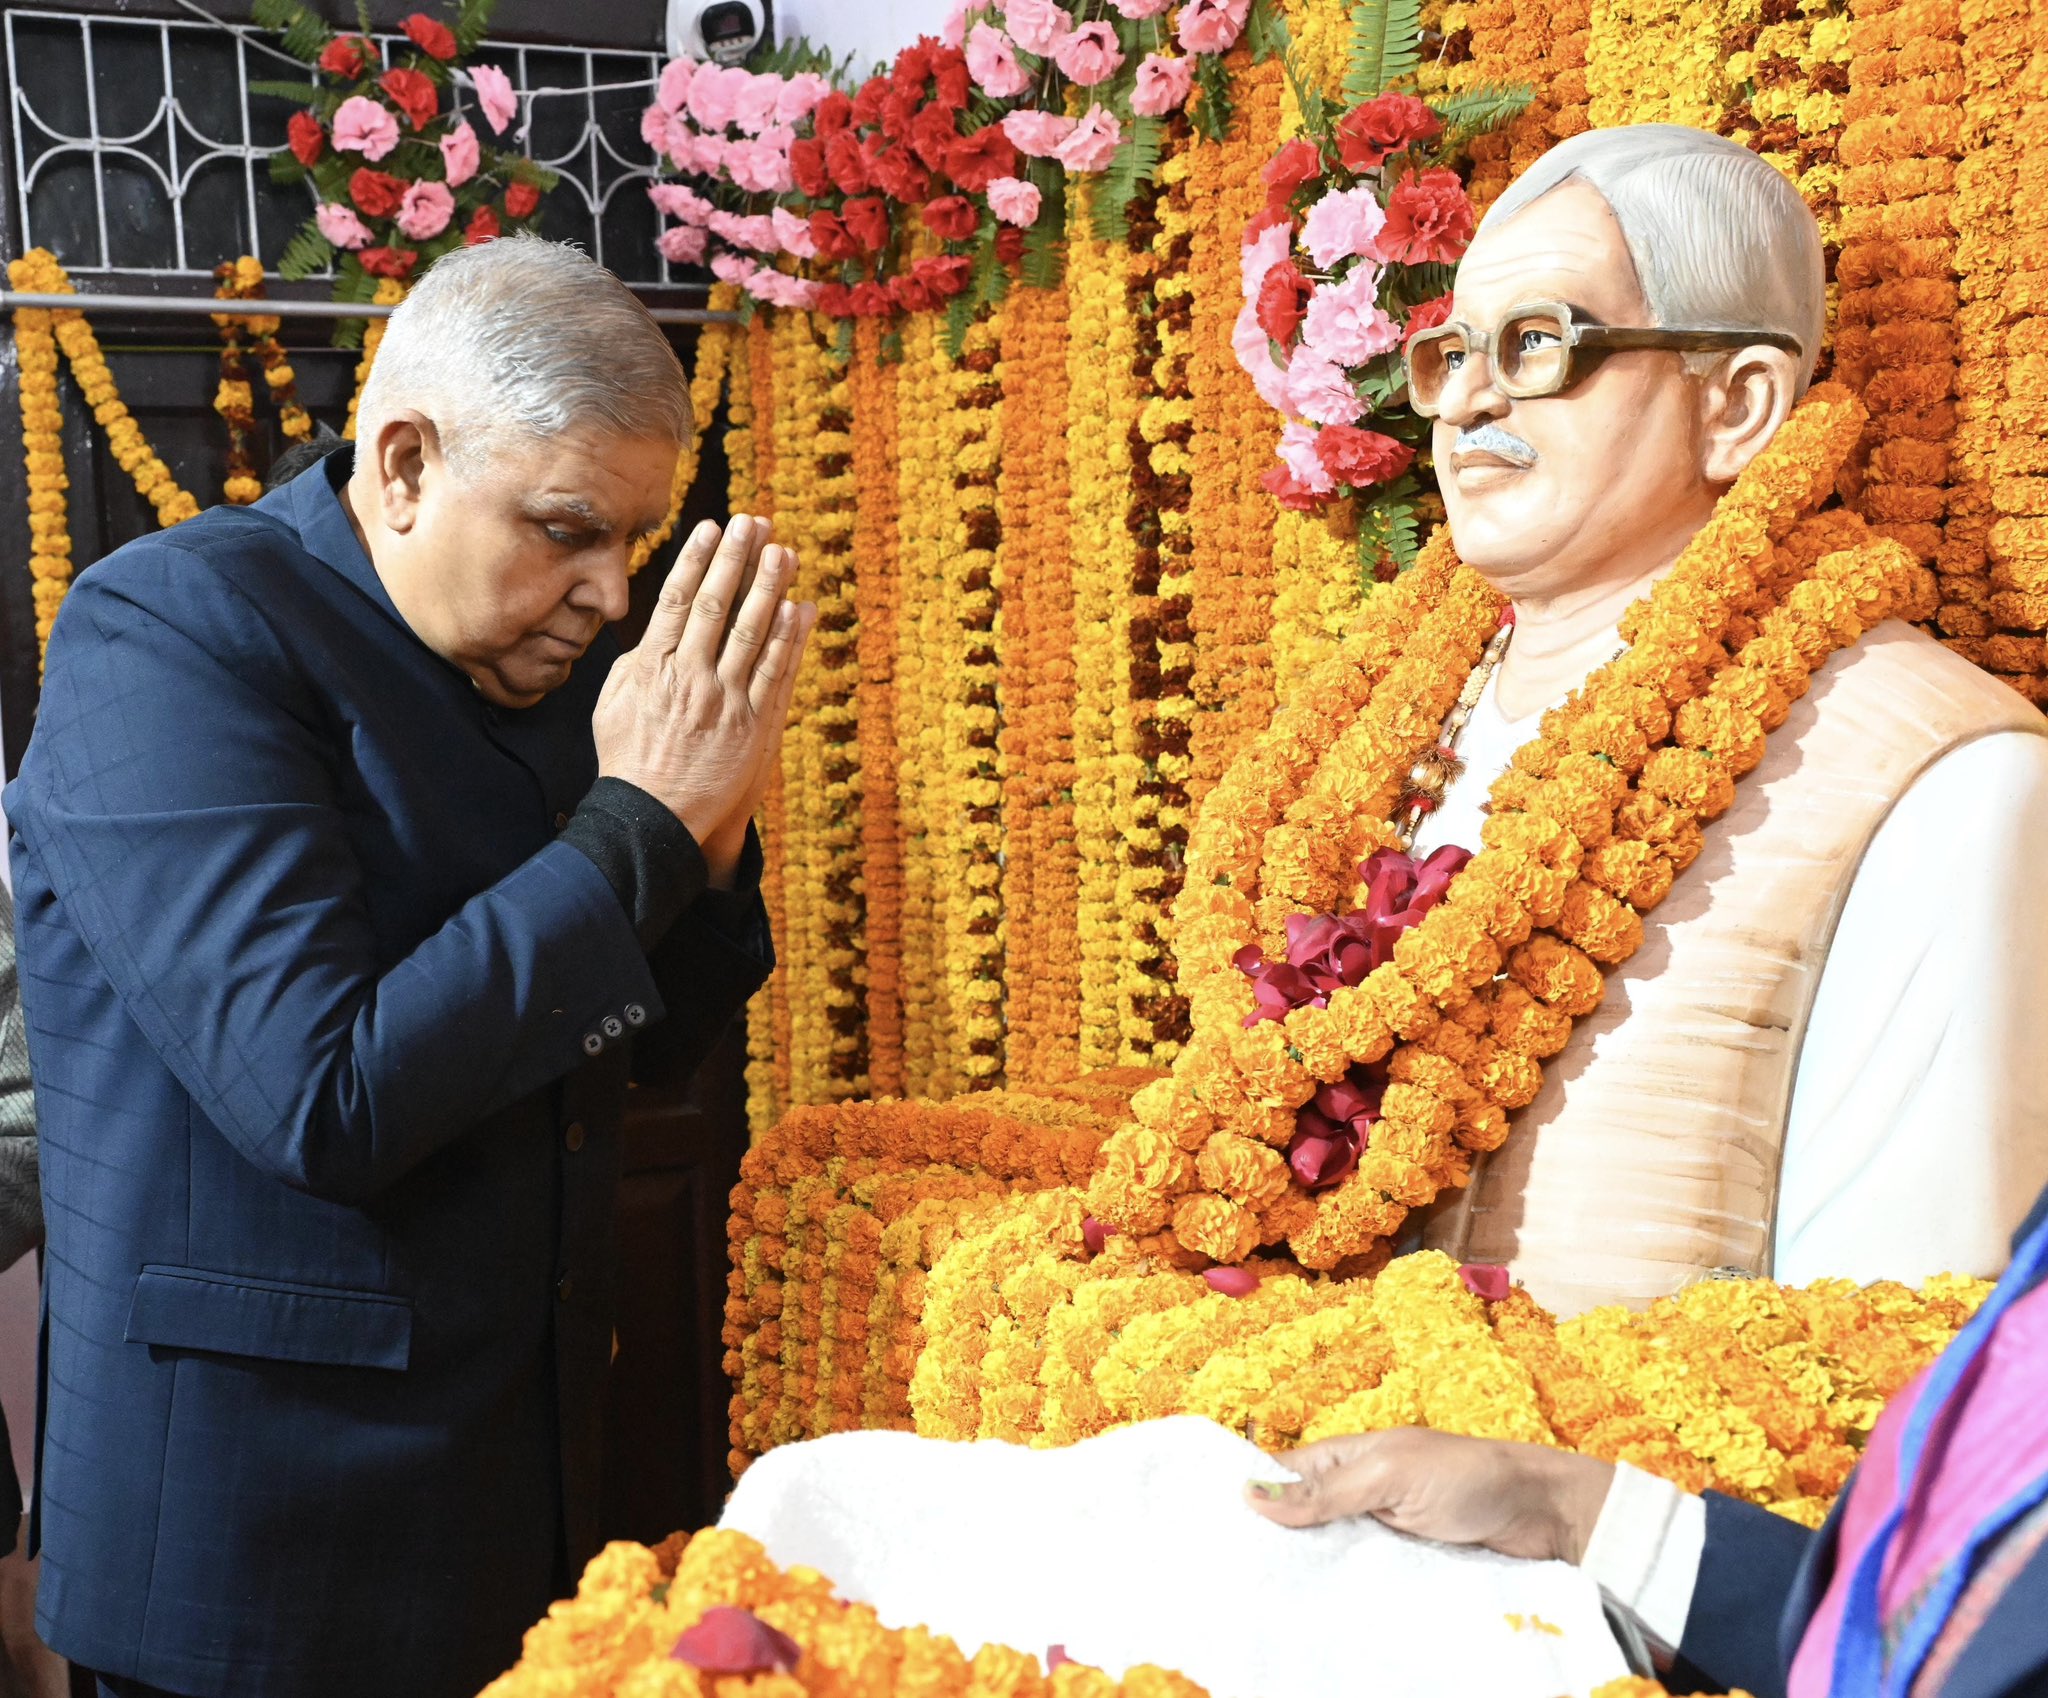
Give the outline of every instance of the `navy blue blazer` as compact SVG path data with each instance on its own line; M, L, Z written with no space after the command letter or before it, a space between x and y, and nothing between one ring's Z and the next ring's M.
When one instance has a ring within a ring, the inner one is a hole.
M589 717L614 649L607 637L556 693L523 712L497 710L409 632L382 588L337 499L352 456L341 452L247 510L223 508L120 549L79 577L52 635L40 719L18 780L8 788L23 994L39 1105L48 1247L40 1427L41 1632L74 1663L202 1698L457 1698L503 1671L563 1577L593 1550L602 1384L610 1353L620 1121L633 1067L693 1068L768 971L760 903L699 898L650 954L598 866L557 832L596 779Z
M1784 1698L1794 1655L1829 1586L1836 1565L1839 1506L1848 1498L1845 1488L1828 1523L1817 1534L1747 1503L1708 1492L1705 1542L1695 1593L1678 1655L1684 1678L1671 1686L1673 1691L1745 1689L1759 1698ZM1963 1651L1944 1690L1944 1698L2035 1698L2048 1692L2048 1556L2037 1556L2019 1575ZM2013 1240L2025 1239L2048 1210L2048 1193L2043 1194Z

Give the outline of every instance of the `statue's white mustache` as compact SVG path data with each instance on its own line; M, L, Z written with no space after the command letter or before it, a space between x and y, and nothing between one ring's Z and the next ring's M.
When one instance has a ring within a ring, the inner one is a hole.
M1473 453L1487 453L1524 468L1533 466L1540 457L1531 444L1496 423L1488 422L1478 427L1461 430L1454 445L1454 454Z

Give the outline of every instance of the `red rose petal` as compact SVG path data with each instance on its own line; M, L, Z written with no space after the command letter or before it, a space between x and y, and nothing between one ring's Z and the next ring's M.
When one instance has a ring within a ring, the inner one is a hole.
M1512 1288L1508 1268L1499 1265L1467 1264L1460 1268L1460 1278L1467 1289L1475 1295L1488 1302L1497 1302L1506 1298Z
M708 1673L720 1675L746 1675L769 1672L790 1674L801 1661L802 1651L796 1641L746 1610L730 1606L711 1606L697 1624L681 1635L670 1652L671 1659Z
M1257 1290L1259 1282L1255 1274L1243 1267L1215 1267L1204 1271L1201 1277L1218 1293L1228 1296L1241 1298L1249 1295Z

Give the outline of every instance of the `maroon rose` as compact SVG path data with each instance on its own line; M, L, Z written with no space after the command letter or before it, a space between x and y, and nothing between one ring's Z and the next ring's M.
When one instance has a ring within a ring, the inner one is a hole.
M868 253L878 252L887 244L889 233L889 218L886 206L881 197L869 195L847 200L840 214L847 232L860 251Z
M1384 434L1348 425L1325 425L1318 431L1315 446L1319 460L1337 482L1359 489L1394 479L1407 469L1414 459L1413 448Z
M924 225L943 241L956 242L969 239L976 231L979 221L974 205L963 196L950 195L931 200L924 205L921 216Z
M1335 131L1341 162L1354 171L1366 171L1378 168L1388 158L1419 142L1433 140L1443 132L1440 118L1425 102L1411 95L1389 90L1346 115Z
M1307 1189L1320 1190L1341 1182L1356 1168L1359 1154L1381 1109L1383 1083L1367 1070L1355 1068L1342 1079L1321 1086L1313 1099L1297 1112L1296 1131L1287 1149L1287 1161L1297 1180Z
M983 192L996 178L1014 175L1017 158L1017 150L999 125L990 125L950 144L946 150L944 170L961 189L970 193Z
M815 138L802 138L791 143L789 156L793 179L801 193L813 200L823 199L834 192L834 185L826 167L824 144Z
M1272 340L1285 346L1292 343L1304 317L1315 287L1289 259L1272 266L1260 288L1255 305L1255 317L1260 327Z
M1404 174L1389 200L1386 222L1376 242L1378 256L1383 262L1412 264L1453 263L1461 257L1473 237L1475 221L1470 201L1456 173L1442 167Z
M1319 150L1309 140L1298 138L1287 142L1262 169L1261 178L1268 188L1268 207L1284 208L1301 187L1322 176L1323 166Z
M850 131L842 131L833 135L825 144L825 164L832 181L842 194L857 195L866 193L871 186L868 157L859 142Z

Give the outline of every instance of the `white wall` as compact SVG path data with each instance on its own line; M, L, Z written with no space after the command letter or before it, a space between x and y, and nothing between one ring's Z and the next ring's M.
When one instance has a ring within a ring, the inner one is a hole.
M874 61L889 62L901 48L923 34L937 34L951 8L951 0L777 0L777 27L780 40L800 35L840 56L853 51L855 73L865 73Z

